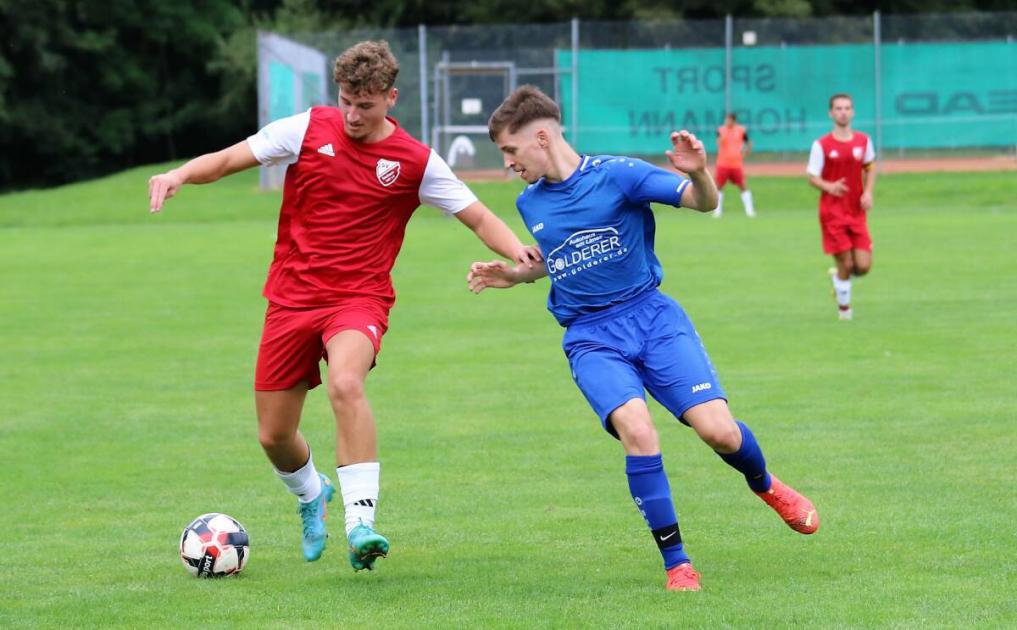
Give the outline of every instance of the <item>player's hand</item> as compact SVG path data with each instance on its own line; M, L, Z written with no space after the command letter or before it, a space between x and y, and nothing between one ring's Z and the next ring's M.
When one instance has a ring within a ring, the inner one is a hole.
M518 283L514 278L514 271L505 261L499 260L488 262L476 262L471 265L471 269L467 276L469 291L478 294L486 288L509 288Z
M174 171L168 172L151 177L148 182L149 195L150 199L150 212L155 213L160 212L165 201L175 195L183 183L183 178Z
M702 142L693 134L686 130L672 133L670 137L673 147L665 153L672 165L678 170L684 173L692 173L705 170L707 162L705 148Z
M867 211L871 209L873 204L873 198L871 192L863 192L860 198L860 204L863 210Z
M526 265L528 268L532 268L535 263L539 263L543 261L542 254L538 246L534 245L524 246L515 253L512 258L515 262Z
M840 178L834 182L830 183L827 188L828 193L836 197L841 197L849 191L845 178Z

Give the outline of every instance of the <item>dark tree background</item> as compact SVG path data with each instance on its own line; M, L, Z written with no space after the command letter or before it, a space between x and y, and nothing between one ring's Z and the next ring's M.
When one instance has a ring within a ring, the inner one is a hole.
M898 13L1017 10L1017 0L851 0L527 0L173 0L0 0L0 191L50 185L101 175L135 165L181 158L220 148L256 130L254 34L258 28L289 32L365 26L403 26L478 23L562 22L573 18L606 20L740 17L855 15L878 9L887 14Z

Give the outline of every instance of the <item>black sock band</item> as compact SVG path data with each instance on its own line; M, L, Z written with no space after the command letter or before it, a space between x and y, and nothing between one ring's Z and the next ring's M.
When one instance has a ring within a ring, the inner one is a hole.
M653 537L655 541L660 549L668 548L682 543L682 540L677 522L673 524L659 529L652 530Z

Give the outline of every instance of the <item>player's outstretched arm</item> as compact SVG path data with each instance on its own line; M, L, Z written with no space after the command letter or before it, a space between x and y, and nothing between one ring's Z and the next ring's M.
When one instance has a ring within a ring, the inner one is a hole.
M505 223L480 201L476 201L455 215L461 222L473 231L488 248L497 253L529 268L542 261L540 250L534 246L525 246Z
M150 178L148 183L150 202L150 212L155 213L161 210L166 200L174 196L182 185L210 183L229 175L259 164L246 140L220 151L203 155L191 160L180 167Z
M520 283L528 283L547 275L546 267L542 264L529 266L521 263L513 266L502 260L496 260L489 262L476 262L471 265L471 269L467 276L468 287L471 291L478 294L487 288L510 288Z
M717 207L718 199L718 192L712 177L707 170L707 162L704 144L695 135L686 130L671 133L672 149L665 152L673 167L687 175L691 183L682 194L681 206L703 212L713 211Z
M876 176L875 162L870 162L864 165L862 174L863 176L863 191L860 198L860 203L862 208L867 211L871 209L873 205L873 194Z
M809 183L814 187L835 197L841 197L847 192L848 188L845 178L841 178L835 181L824 180L820 176L809 174Z

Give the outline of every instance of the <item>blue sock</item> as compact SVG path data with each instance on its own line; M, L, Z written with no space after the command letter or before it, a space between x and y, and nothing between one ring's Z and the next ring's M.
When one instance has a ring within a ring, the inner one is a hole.
M725 462L743 474L750 488L755 492L765 492L769 490L771 485L770 475L766 470L766 461L752 432L744 423L736 420L742 435L742 443L738 451L729 454L717 453Z
M663 558L665 570L691 561L684 550L670 489L669 482L663 467L662 458L659 453L651 456L626 456L626 470L630 491L637 506L646 520Z

